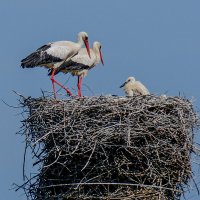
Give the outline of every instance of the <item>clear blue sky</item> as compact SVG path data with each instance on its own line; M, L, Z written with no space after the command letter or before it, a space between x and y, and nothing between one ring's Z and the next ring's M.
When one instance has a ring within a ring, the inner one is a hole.
M200 82L200 0L195 0L191 1L185 0L137 0L139 1L131 0L102 0L98 1L90 0L61 0L57 1L45 0L36 0L32 1L22 0L18 1L10 0L1 0L0 7L0 45L1 75L0 79L1 95L1 99L12 105L18 105L17 96L13 94L12 90L17 91L25 96L40 97L41 93L41 89L51 91L51 84L46 70L41 68L29 69L20 69L20 60L37 48L50 41L67 40L75 41L77 33L81 31L85 31L89 33L90 45L96 40L101 42L105 66L100 65L90 71L89 75L84 79L84 84L88 85L96 95L105 94L111 94L124 95L119 86L128 76L134 76L139 80L143 82L153 94L161 94L167 91L167 95L177 95L180 93L190 99L195 98L195 106L200 107L200 94L199 90ZM24 145L23 138L14 134L20 129L21 123L20 109L12 109L0 102L0 125L1 129L0 152L1 163L0 166L0 192L2 200L26 200L25 196L20 192L16 193L10 189L13 182L22 183L22 166ZM76 78L72 76L67 84L70 88L76 88ZM63 83L68 79L69 75L65 75L59 74L56 79ZM186 198L191 200L199 198L193 190ZM83 86L83 95L92 95L88 89ZM200 182L200 178L196 177L197 182Z

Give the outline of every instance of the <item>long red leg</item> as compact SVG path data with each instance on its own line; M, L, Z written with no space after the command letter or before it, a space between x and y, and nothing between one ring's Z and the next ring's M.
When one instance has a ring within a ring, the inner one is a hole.
M54 84L55 83L61 87L66 91L69 96L72 96L72 92L61 84L57 81L54 79L55 69L54 69L52 73L51 79L53 83L54 91L54 95L56 99L55 87Z
M78 76L77 89L78 87L78 97L80 97L80 76Z
M54 77L55 73L55 69L53 69L53 70L50 80L51 78L53 88L54 96L55 100L56 98L56 94L55 85L55 81Z
M77 85L78 89L78 96L81 97L82 96L81 92L82 80L83 78L80 76L78 76L78 81Z
M82 93L81 88L82 90L82 85L83 77L81 75L80 80L80 96L82 96Z
M72 96L73 95L71 91L57 81L55 80L54 80L56 84L57 84L65 90L69 96Z

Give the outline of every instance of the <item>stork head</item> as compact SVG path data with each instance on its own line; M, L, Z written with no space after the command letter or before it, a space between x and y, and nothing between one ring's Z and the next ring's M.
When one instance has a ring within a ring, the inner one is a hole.
M135 78L133 77L128 77L127 80L119 87L121 88L128 84L132 82L132 83L135 82Z
M90 50L88 38L88 34L85 32L81 32L78 34L78 38L79 42L81 39L84 43L87 50L88 55L91 59L90 53Z
M103 56L102 57L101 47L102 47L100 42L96 41L93 43L93 49L97 49L97 50L99 54L99 55L102 65L104 65Z

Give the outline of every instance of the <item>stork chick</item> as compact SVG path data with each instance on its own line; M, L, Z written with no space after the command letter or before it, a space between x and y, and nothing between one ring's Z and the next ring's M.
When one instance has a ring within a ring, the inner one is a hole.
M128 77L128 79L119 87L122 88L122 86L127 97L128 96L133 96L135 94L144 95L148 95L150 94L148 90L140 81L136 81L134 77Z

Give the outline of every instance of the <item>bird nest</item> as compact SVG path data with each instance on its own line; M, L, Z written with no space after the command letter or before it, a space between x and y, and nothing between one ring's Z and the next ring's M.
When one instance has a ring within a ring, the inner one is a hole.
M21 103L27 115L23 121L23 128L21 132L26 138L27 147L31 148L32 153L35 160L34 166L39 166L38 173L34 176L28 179L20 188L24 188L28 199L34 200L59 199L134 199L139 200L156 199L179 199L192 175L191 164L191 153L193 150L193 142L194 128L197 126L198 118L193 109L192 103L186 99L178 97L160 97L151 95L141 96L136 96L130 97L119 97L111 96L89 97L61 100L57 100L49 98L22 98Z

